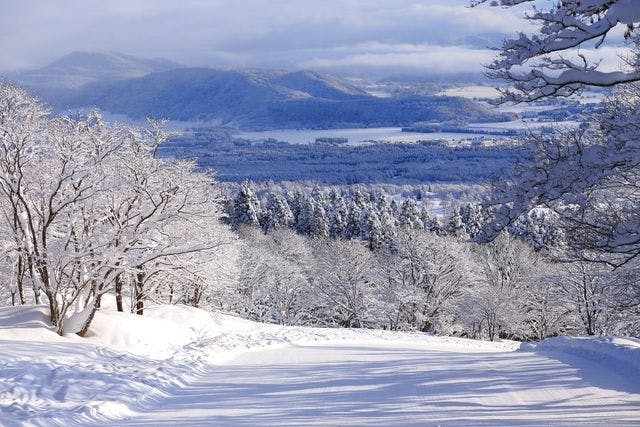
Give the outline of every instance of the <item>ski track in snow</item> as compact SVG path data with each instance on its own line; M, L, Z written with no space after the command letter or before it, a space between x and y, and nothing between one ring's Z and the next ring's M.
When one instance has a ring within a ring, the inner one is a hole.
M224 315L203 316L201 311L173 307L159 310L155 320L135 318L122 321L142 325L163 320L182 323L188 332L181 335L167 327L160 336L139 335L145 329L138 325L137 334L123 337L109 331L108 322L98 319L95 326L107 342L98 339L60 338L32 319L12 328L2 327L2 313L0 309L0 426L101 425L136 426L283 425L565 425L587 424L640 425L640 385L636 362L640 361L640 343L632 340L615 341L626 348L608 357L611 342L569 341L562 339L524 351L514 351L519 345L510 341L497 343L382 331L305 328L258 324ZM167 349L157 344L159 339L183 341ZM138 355L122 353L123 348L133 349ZM197 313L194 321L184 320ZM620 370L622 365L633 369Z

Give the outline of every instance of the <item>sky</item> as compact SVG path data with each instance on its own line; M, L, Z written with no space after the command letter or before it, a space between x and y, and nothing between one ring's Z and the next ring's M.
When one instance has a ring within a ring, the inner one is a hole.
M0 0L0 71L40 67L72 51L115 51L148 58L163 57L191 66L278 68L381 73L442 73L479 72L495 55L488 47L497 45L501 39L523 28L522 9L507 9L484 6L471 9L467 0L113 0Z
M494 55L487 47L496 43L501 34L515 32L522 23L511 12L490 7L468 8L468 0L257 0L59 0L0 0L2 12L0 16L0 71L40 67L72 51L115 51L145 57L164 57L187 65L236 67L399 69L404 68L446 73L476 71Z

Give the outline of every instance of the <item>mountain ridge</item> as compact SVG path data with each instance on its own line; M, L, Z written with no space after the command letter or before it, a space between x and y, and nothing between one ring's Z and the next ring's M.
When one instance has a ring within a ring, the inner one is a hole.
M321 128L399 126L409 126L416 122L461 120L474 121L501 121L501 116L482 105L462 98L435 96L411 96L384 98L377 97L343 79L309 70L240 70L199 67L185 67L167 60L146 60L122 54L73 53L38 70L24 73L15 80L33 90L58 111L68 111L96 107L111 113L122 114L137 119L151 116L183 121L205 120L248 130L288 128Z

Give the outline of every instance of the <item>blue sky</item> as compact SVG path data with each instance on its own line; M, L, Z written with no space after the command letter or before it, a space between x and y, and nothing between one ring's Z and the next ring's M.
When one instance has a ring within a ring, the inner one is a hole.
M164 57L189 65L245 67L263 67L371 70L408 70L438 72L478 71L493 56L487 47L498 42L501 34L513 33L523 26L515 11L487 7L468 9L468 0L313 0L180 0L30 0L12 1L4 0L0 20L1 70L39 67L73 50L98 51L117 51L145 57Z

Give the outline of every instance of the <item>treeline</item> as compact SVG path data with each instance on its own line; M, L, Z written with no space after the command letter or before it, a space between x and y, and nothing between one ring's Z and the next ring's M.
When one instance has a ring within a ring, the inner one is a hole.
M564 234L553 212L537 208L488 245L468 242L479 233L488 214L478 205L451 206L448 217L438 218L413 199L387 202L389 196L381 193L370 193L358 186L347 191L314 189L308 192L262 194L262 201L254 194L250 184L244 183L228 206L229 221L241 237L241 254L239 258L239 285L227 289L224 298L213 302L228 310L255 320L284 324L399 329L478 338L544 339L549 336L565 334L640 334L640 316L636 308L640 300L633 287L633 275L583 261L561 262L557 249L564 244Z
M401 229L425 230L442 236L448 235L464 240L475 239L481 232L484 225L492 215L476 203L459 203L450 198L440 199L428 197L419 191L401 195L388 193L379 188L372 190L364 186L336 187L326 190L316 185L309 190L272 186L256 195L253 183L247 181L238 186L233 197L227 201L227 220L233 229L237 229L245 225L258 227L265 233L282 228L290 228L299 234L315 238L329 237L350 240L354 239L363 241L369 249L378 249L390 240ZM535 209L521 219L510 228L510 233L533 246L536 250L545 249L558 243L563 235L555 224L553 214L542 209ZM440 210L440 215L434 215L433 210Z
M227 287L210 302L214 306L256 321L293 325L411 330L473 338L494 340L498 338L538 340L557 335L614 334L639 335L639 314L629 306L638 299L633 291L631 279L579 262L564 264L553 262L548 255L505 233L488 245L479 245L422 230L402 228L384 245L374 250L367 249L360 241L302 236L289 229L275 230L265 234L257 228L241 227L241 242L238 283Z

